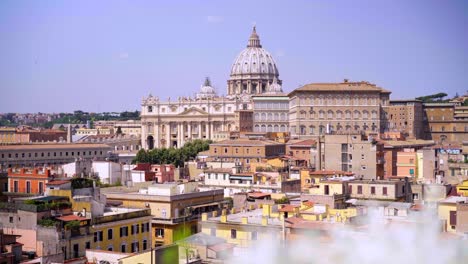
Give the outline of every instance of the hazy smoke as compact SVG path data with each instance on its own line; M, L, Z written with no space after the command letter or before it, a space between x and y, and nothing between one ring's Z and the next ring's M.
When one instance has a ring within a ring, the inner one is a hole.
M343 263L376 264L399 264L408 263L412 264L423 263L439 264L452 263L468 263L468 244L466 240L454 239L447 238L449 235L440 232L441 228L437 216L434 212L422 212L405 220L391 220L385 219L375 212L370 212L363 226L340 228L334 231L326 239L316 231L300 239L288 242L285 246L281 245L279 239L266 241L261 241L238 256L232 259L227 263L312 263L339 264Z

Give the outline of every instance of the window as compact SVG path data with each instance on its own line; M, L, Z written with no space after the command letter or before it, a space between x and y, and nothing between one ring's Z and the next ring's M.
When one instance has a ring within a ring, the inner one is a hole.
M92 248L90 246L90 244L91 246L90 241L87 241L85 244L85 248L88 249Z
M155 232L156 237L161 238L165 237L164 236L164 229L162 228L157 228L156 227Z
M375 195L375 189L376 191L375 186L371 186L371 194L374 195Z
M123 226L125 227L120 227L120 237L124 237L128 236L128 226Z
M352 194L352 185L349 185L348 190L349 194Z
M111 244L110 246L108 246L107 250L109 251L113 251L113 248Z
M383 187L383 195L385 195L386 197L387 193L387 187Z
M126 252L126 246L127 245L123 244L121 246L121 252L124 253Z
M142 245L143 248L141 249L146 250L147 248L147 241L148 240L144 239Z
M253 240L257 240L258 236L258 235L257 231L252 231L251 235L251 239Z
M153 107L152 106L148 106L148 112L152 113L151 112L153 111Z
M362 194L362 185L358 185L357 192L358 194Z
M11 215L9 218L9 222L12 223L13 223L13 217Z
M43 184L43 182L39 182L39 194L42 194L44 192L43 187L44 182Z
M419 194L417 193L413 193L413 200L419 200Z
M137 252L138 250L138 242L133 242L131 245L131 253Z
M456 217L457 219L456 215L457 217L457 212L455 211L450 211L450 216L449 223L452 228L452 229L456 229L455 228L457 224Z
M103 241L103 231L96 231L98 232L94 232L94 242Z
M108 229L108 233L107 237L108 235L108 240L112 240L113 238L113 229Z
M231 239L236 239L237 237L237 230L233 229L231 229Z
M324 193L325 195L329 195L329 185L325 185L324 188Z
M31 183L32 182L28 181L26 183L26 193L31 193Z
M131 235L134 235L136 233L135 226L136 225L131 225Z
M17 193L18 191L18 183L19 185L18 181L14 181L14 188L13 192Z

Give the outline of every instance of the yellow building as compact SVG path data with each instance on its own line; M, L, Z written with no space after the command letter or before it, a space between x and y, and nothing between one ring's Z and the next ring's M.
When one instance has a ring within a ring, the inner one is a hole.
M462 196L467 197L468 197L468 180L466 180L461 183L457 185L457 193Z
M0 144L12 144L16 143L16 137L15 139L16 130L15 128L5 127L0 127Z
M105 212L103 216L93 217L92 222L93 243L90 245L95 249L101 249L111 251L118 251L124 253L134 253L149 249L152 245L151 241L152 237L150 228L151 216L151 211L148 209L134 209L113 207L115 208L110 208L109 212Z
M179 184L175 183L153 185L134 193L106 193L107 199L122 202L123 207L146 208L151 209L152 219L152 239L154 242L154 246L168 245L188 236L198 232L198 219L202 212L208 212L222 208L224 203L224 193L223 189L206 191L198 191L198 184L193 182Z
M222 211L221 215L218 216L217 212L213 212L212 217L208 217L208 214L204 213L202 216L201 228L203 233L225 239L227 243L231 243L243 248L248 247L257 240L274 240L281 239L282 235L282 220L279 219L279 212L267 215L272 212L267 209L255 209L247 212L227 214L226 210Z
M468 198L460 196L451 196L439 202L438 209L438 215L439 219L443 221L444 226L444 230L448 232L457 232L457 225L463 224L465 223L457 223L457 204L462 203L468 203Z
M111 251L118 251L124 253L130 253L139 252L150 248L152 244L152 236L150 227L150 223L152 218L150 209L146 208L116 207L107 207L105 197L100 194L100 189L87 186L91 185L92 181L80 178L72 180L76 186L76 182L80 182L82 188L68 189L47 189L46 193L50 196L56 196L67 197L72 205L72 211L76 213L66 217L57 219L67 222L78 221L82 223L87 222L87 230L80 230L81 239L63 247L65 252L72 252L65 256L67 257L72 253L79 252L81 257L85 249L99 249Z

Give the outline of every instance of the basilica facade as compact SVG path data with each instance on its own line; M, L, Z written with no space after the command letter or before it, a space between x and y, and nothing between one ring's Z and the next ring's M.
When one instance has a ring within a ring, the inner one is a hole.
M199 139L219 139L221 135L227 135L233 131L239 131L239 124L236 120L239 116L239 112L252 110L252 96L257 95L269 94L281 91L281 82L278 69L270 53L262 48L259 37L254 26L246 48L234 59L227 87L227 96L221 96L217 95L208 78L207 78L195 97L180 97L174 100L161 101L159 97L150 95L142 100L141 118L142 126L142 148L149 149L165 147L180 147L190 140Z

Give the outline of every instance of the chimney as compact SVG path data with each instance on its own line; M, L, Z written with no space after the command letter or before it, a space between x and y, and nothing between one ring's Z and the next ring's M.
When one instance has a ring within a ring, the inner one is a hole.
M206 213L202 213L202 221L207 221L208 217L208 214Z
M241 223L244 224L248 224L248 217L242 217L241 219Z
M71 124L69 124L67 128L67 143L72 143L71 127Z

